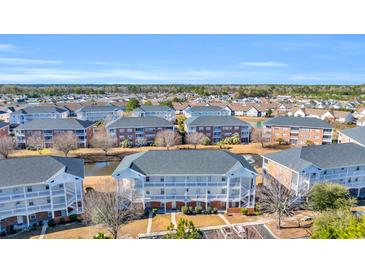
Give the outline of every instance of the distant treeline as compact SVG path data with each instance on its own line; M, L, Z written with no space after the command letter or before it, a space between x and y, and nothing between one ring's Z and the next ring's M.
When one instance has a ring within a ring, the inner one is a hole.
M332 99L353 99L365 96L365 85L266 85L261 85L0 85L0 90L1 94L26 94L31 97L54 96L58 96L70 94L97 94L120 93L129 93L133 94L148 93L167 93L176 94L187 92L191 92L201 96L206 96L212 94L226 95L233 92L235 98L254 97L261 97L282 95L305 96L309 98Z

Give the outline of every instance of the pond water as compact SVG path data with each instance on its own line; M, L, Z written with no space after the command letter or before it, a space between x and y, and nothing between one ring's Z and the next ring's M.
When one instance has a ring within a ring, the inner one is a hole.
M254 128L260 128L262 127L264 122L262 121L256 121L258 122L252 121L245 121L252 126Z
M112 173L118 165L119 165L120 161L102 161L98 162L90 163L85 163L85 176L100 176L111 175Z
M100 162L86 163L85 164L85 176L102 176L111 175L117 166L119 165L120 161L98 161ZM246 155L242 155L250 164L256 167L261 167L262 165L262 159L260 155L250 154L244 154Z

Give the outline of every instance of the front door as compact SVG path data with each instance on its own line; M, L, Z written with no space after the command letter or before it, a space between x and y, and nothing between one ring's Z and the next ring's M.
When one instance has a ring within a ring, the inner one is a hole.
M24 221L23 216L17 216L17 223L18 225L22 225Z
M172 209L174 209L175 211L176 207L176 201L172 201Z

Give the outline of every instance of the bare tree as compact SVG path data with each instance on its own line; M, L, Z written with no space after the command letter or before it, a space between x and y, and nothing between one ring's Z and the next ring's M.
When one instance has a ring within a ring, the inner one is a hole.
M1 154L2 158L7 159L10 153L14 150L15 146L13 138L6 136L0 138L0 156Z
M265 143L268 139L265 135L263 129L261 128L253 128L253 131L252 129L250 138L252 142L262 143L261 144L263 148L265 144Z
M104 151L105 155L107 155L109 150L116 145L116 139L107 134L106 130L99 130L101 131L97 131L92 138L90 143L92 147L101 149Z
M199 132L192 132L194 133L189 133L186 137L186 143L191 144L195 147L193 148L196 149L197 145L202 144L205 142L206 137L203 133Z
M78 148L78 138L75 134L75 133L68 131L70 132L66 132L60 133L53 137L53 148L64 153L64 154L67 158L69 152Z
M181 143L181 139L179 134L176 132L172 130L165 130L157 133L155 140L155 144L158 146L163 146L167 148L167 150L172 146L176 145Z
M298 195L293 191L289 189L269 174L266 174L265 183L261 185L259 185L257 191L258 203L261 211L268 213L275 214L277 217L277 225L278 229L282 229L282 218L285 217L293 216L296 210L300 209L300 206L303 204L306 193L302 192Z
M29 149L37 150L39 154L43 153L40 151L45 148L45 144L44 140L41 135L36 134L29 136L26 140L26 147Z
M116 183L114 179L111 178L101 179L98 185L104 186L97 191L89 191L85 194L84 213L84 220L88 221L92 223L105 225L115 240L119 237L121 226L138 217L140 213L134 203L132 203L132 189L127 187L121 189L119 188L116 192Z

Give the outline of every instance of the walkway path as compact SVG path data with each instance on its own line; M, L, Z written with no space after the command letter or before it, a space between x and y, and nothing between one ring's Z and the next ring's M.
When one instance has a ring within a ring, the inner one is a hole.
M42 227L41 234L39 238L40 239L44 239L44 236L46 231L48 227L48 223L45 223Z
M151 210L149 213L148 223L147 230L147 234L151 233L152 223L152 217L153 215Z
M173 224L175 228L177 228L176 215L175 211L174 213L173 211L171 214L171 221Z
M218 214L219 217L224 221L226 225L230 225L230 223L225 217L223 214Z

